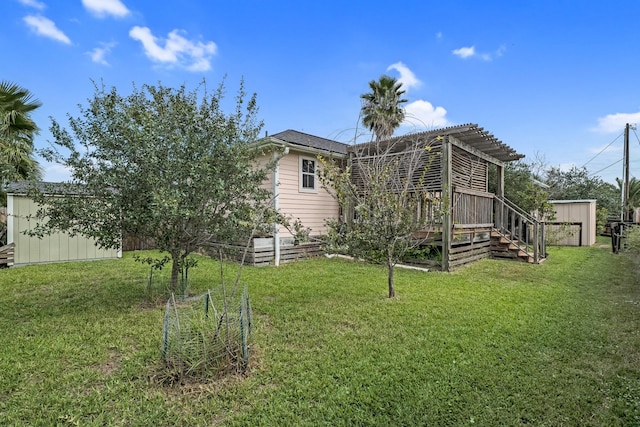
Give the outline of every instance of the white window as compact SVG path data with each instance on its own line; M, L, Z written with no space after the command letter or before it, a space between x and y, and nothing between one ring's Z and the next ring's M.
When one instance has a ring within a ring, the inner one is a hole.
M300 173L299 190L306 192L316 192L316 183L317 179L316 174L316 160L311 158L300 157L299 168Z

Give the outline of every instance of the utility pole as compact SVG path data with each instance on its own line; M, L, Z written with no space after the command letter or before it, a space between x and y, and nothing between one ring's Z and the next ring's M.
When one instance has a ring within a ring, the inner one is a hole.
M628 122L625 127L624 136L624 173L623 196L623 210L622 221L630 221L629 202L629 132L630 126Z

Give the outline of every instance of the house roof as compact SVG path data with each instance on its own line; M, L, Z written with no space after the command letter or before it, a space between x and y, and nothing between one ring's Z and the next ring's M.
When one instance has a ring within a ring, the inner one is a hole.
M49 189L61 185L58 183L47 182L37 181L32 181L25 180L21 181L7 183L4 187L4 191L9 194L25 194L35 185L42 192L45 188Z
M392 138L388 141L394 143L406 138L417 139L427 138L430 139L440 136L452 136L467 145L479 151L500 161L505 162L514 161L526 157L522 154L518 154L515 150L503 143L492 134L486 131L477 124L466 124L405 135Z
M274 134L270 136L271 139L275 139L292 145L324 151L343 155L347 155L348 144L343 143L328 139L316 136L293 130L285 130L285 131Z
M392 143L415 138L435 138L439 136L452 136L463 143L485 154L503 162L515 161L526 156L519 153L476 124L465 124L400 136L387 140ZM351 145L293 130L286 130L270 136L262 141L274 140L306 149L310 149L345 155L352 149Z

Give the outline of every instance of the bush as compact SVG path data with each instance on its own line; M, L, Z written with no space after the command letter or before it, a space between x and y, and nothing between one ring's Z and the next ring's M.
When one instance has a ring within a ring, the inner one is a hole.
M625 238L625 252L635 256L636 257L640 256L640 226L629 226L626 230L624 238Z

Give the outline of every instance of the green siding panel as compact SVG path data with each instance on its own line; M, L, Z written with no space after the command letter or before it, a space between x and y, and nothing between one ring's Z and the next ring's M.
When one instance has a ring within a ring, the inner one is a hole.
M119 254L118 249L101 249L97 247L94 240L79 236L71 237L66 233L56 233L49 236L45 236L41 239L25 235L23 232L32 228L31 221L26 218L30 215L35 215L37 211L37 206L33 201L26 197L18 195L9 195L13 200L13 212L7 212L13 216L13 234L10 238L15 244L15 255L14 265L20 265L55 262L117 258Z

